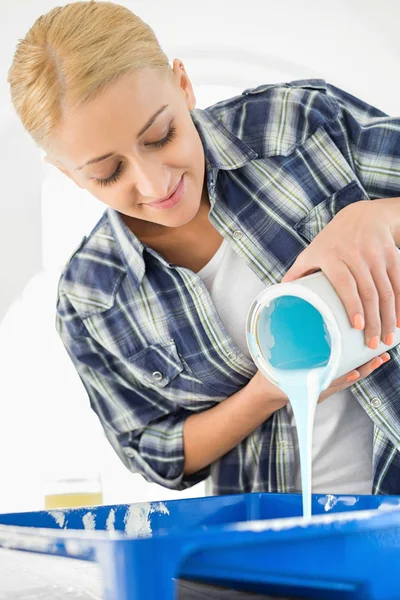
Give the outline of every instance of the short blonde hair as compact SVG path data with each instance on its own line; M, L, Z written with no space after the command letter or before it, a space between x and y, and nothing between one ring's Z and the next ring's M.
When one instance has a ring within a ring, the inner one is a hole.
M38 18L23 39L19 40L8 75L13 106L24 127L38 145L42 145L62 117L64 108L73 109L93 99L100 91L123 75L147 67L163 69L172 73L168 60L151 28L127 8L112 2L98 2L91 0L71 3L61 7L56 7Z

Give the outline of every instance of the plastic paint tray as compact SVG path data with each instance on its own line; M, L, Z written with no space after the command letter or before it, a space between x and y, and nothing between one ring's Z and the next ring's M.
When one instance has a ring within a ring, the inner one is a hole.
M248 494L125 505L104 506L0 515L0 547L45 554L49 563L52 555L97 562L101 571L105 600L174 600L176 578L189 579L270 594L277 597L286 596L323 599L396 600L400 599L400 496L339 496L313 495L313 519L305 524L301 517L301 496L297 494Z

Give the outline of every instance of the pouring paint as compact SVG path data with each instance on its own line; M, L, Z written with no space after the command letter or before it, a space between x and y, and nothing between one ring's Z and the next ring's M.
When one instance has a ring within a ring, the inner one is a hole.
M247 339L250 352L255 363L264 376L288 395L295 419L299 443L303 504L303 516L308 519L311 515L311 498L312 484L311 477L312 437L315 412L319 396L333 380L355 369L375 357L400 343L400 330L396 331L393 345L389 347L382 343L373 351L364 344L364 332L354 329L350 323L343 305L331 284L321 271L293 282L271 286L258 295L250 309L247 320Z

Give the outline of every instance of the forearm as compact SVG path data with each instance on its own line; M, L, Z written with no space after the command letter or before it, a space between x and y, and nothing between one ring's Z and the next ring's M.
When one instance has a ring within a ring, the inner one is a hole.
M257 379L253 378L245 387L216 406L204 412L192 415L186 419L184 426L184 452L185 456L184 473L190 475L204 468L217 460L235 447L273 414L277 410L286 404L287 398L266 397L266 393L258 383Z

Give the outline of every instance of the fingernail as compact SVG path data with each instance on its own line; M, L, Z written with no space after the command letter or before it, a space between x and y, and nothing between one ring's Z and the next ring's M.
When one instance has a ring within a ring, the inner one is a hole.
M383 363L384 363L388 362L390 359L391 358L389 354L385 354L382 358L381 356Z
M365 325L365 322L363 316L360 314L356 314L354 317L353 321L354 323L354 327L359 330L363 330ZM399 321L400 323L400 318Z
M397 322L397 328L400 328L400 319L398 319Z
M371 369L374 370L378 368L378 367L382 365L383 361L383 360L379 358L375 358L372 362L371 365Z
M387 335L384 340L384 343L389 346L393 345L394 341L394 333L391 333Z
M373 336L369 341L367 345L369 348L374 350L378 348L379 342L380 341L378 336Z
M353 381L357 379L358 379L359 375L358 373L353 373L353 374L347 377L347 381Z

